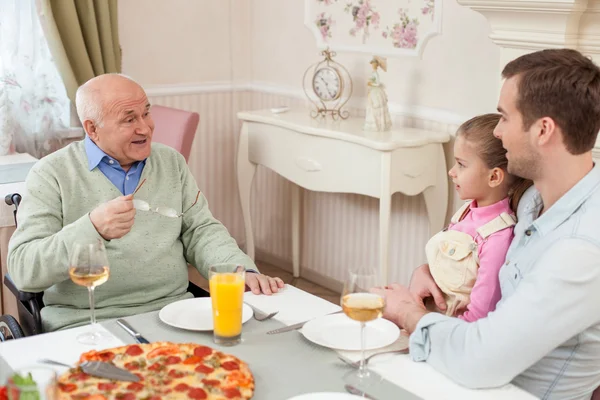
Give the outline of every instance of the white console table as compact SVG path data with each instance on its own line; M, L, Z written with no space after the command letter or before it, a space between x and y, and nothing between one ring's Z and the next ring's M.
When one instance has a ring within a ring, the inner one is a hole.
M250 198L252 181L259 164L269 168L293 183L292 198L292 232L293 270L295 278L300 275L300 187L313 191L362 194L380 199L379 217L380 227L380 267L384 284L389 280L389 226L392 195L397 192L412 196L423 193L432 233L439 231L444 226L448 200L448 183L443 145L450 140L449 134L409 128L396 128L389 132L366 132L362 130L362 119L354 118L339 121L315 120L304 110L293 110L276 115L267 110L237 113L238 117L243 123L240 136L237 163L237 176L245 228L247 254L254 259L254 243L250 212Z

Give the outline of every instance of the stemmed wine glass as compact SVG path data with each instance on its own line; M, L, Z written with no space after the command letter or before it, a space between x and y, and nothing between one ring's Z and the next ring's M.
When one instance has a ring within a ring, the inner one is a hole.
M69 264L69 276L74 283L88 288L90 308L91 315L90 319L92 327L91 331L80 334L77 339L80 343L94 345L104 338L97 325L95 315L94 289L98 286L104 284L108 279L110 270L105 247L101 240L99 240L89 243L74 243Z
M371 385L380 381L381 377L375 373L367 369L365 361L366 333L366 323L382 317L385 304L384 299L379 295L369 292L369 289L380 285L379 274L375 268L367 267L357 267L352 269L348 272L341 298L341 305L344 312L348 317L360 323L361 333L361 357L359 369L346 376L345 379L356 386L363 387Z

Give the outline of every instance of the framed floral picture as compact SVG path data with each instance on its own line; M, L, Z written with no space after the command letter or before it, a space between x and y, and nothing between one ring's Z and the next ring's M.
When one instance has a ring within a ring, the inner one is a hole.
M393 57L405 55L420 56L428 40L441 32L442 0L305 0L305 25L314 33L319 49L329 48L336 51L359 52Z

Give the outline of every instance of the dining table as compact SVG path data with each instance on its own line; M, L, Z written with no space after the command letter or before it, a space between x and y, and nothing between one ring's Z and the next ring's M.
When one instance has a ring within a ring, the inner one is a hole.
M346 392L346 377L354 371L354 367L342 361L340 357L357 362L361 356L360 351L343 351L317 344L305 337L300 329L274 334L266 334L275 329L325 316L340 311L340 306L287 284L280 292L272 295L256 295L250 292L244 293L244 301L262 313L278 313L273 317L262 321L252 318L243 324L241 344L228 347L222 347L213 343L213 331L195 331L178 328L164 322L159 311L131 316L124 318L129 324L151 342L162 341L208 345L223 352L231 354L248 363L255 380L254 400L284 400L312 393L327 393L334 399L336 394ZM368 364L368 369L382 378L371 386L359 389L368 398L379 400L459 399L464 400L476 399L521 400L536 399L532 395L511 384L496 388L475 390L460 386L424 362L412 362L409 354L389 353L372 358ZM0 343L0 385L17 369L39 365L40 359L50 359L72 365L78 361L81 354L93 349L101 350L135 343L134 339L113 320L101 321L100 327L108 336L98 344L92 346L79 343L76 336L91 327L86 325ZM400 335L396 341L385 347L367 351L365 355L406 348L407 337ZM52 367L59 373L66 372L64 367ZM319 398L328 398L326 394Z

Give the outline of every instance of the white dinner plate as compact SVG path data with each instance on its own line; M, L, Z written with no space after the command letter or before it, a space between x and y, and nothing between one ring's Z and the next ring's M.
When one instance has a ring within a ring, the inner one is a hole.
M159 317L161 321L174 327L188 330L201 331L213 331L212 306L210 297L201 297L182 300L170 304L162 308L159 313ZM242 323L246 322L253 317L253 310L247 305L243 303L242 316Z
M317 393L309 393L295 396L287 400L348 400L365 399L362 397L346 393L332 392L321 392Z
M308 340L325 347L340 350L356 351L361 349L360 330L360 323L349 318L344 314L333 314L313 319L305 324L302 329L302 333ZM400 334L400 329L393 322L380 318L366 323L365 333L366 337L366 345L365 350L371 350L387 346L395 342L398 338Z

